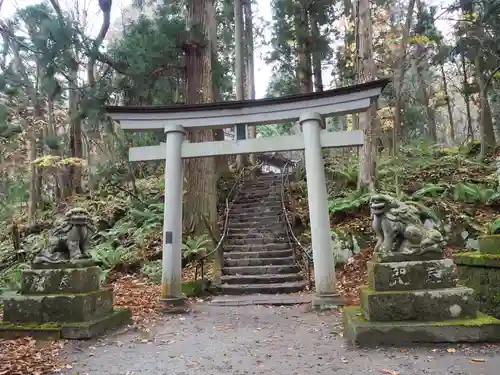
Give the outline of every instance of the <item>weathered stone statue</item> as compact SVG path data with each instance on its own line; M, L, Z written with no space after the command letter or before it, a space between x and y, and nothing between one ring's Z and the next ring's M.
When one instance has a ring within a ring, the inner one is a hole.
M47 339L89 339L104 332L105 330L130 321L131 311L127 308L113 309L113 287L101 286L102 272L87 252L87 244L95 228L88 212L81 208L74 208L67 212L63 222L52 230L50 238L50 246L36 256L30 268L21 270L21 283L19 292L8 296L3 301L3 322L0 316L0 338L15 338L27 335Z
M52 230L49 240L49 247L38 254L33 260L33 264L50 264L65 263L69 262L76 263L83 261L88 262L91 258L87 251L88 242L92 234L96 230L89 214L84 208L73 208L66 213L64 221Z
M441 233L437 230L433 228L426 228L423 224L419 215L419 211L416 207L408 205L390 196L378 194L371 197L370 205L373 221L372 225L376 235L377 242L374 249L375 255L379 261L403 261L433 259L441 259L444 255L444 239Z
M374 195L371 199L371 209L373 217L373 228L376 234L377 242L373 259L367 263L368 285L360 287L360 305L344 307L344 336L352 343L364 346L371 346L409 344L423 342L468 342L498 340L500 336L500 320L479 313L474 290L458 284L453 260L444 258L444 238L438 230L427 228L422 222L420 209L385 195Z

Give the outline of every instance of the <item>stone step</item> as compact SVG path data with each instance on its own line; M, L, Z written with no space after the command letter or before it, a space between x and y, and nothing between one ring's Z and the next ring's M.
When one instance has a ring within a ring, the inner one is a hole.
M289 274L274 274L252 275L229 275L221 276L221 283L231 285L238 284L242 285L255 284L275 284L298 281L303 281L303 276L299 273L291 273Z
M440 321L452 319L462 319L475 318L477 315L478 305L474 297L474 290L463 286L459 286L454 288L436 289L428 289L409 291L374 291L366 287L361 289L360 297L365 319L372 321L404 321L408 320L427 321Z
M237 195L243 194L241 195L250 194L266 194L271 192L272 193L281 194L282 188L281 190L281 185L266 185L268 186L262 185L263 186L256 185L252 185L254 186L242 186L239 191Z
M262 190L270 189L279 190L281 189L281 181L279 182L274 182L268 183L270 182L264 182L252 183L244 184L240 187L240 191Z
M263 235L267 235L276 236L274 235L282 236L286 236L286 226L282 223L274 223L276 224L263 225L252 227L247 226L245 227L233 227L231 224L228 229L228 234L232 235L233 234L237 235L241 234L250 233L254 233Z
M256 205L255 203L251 203L245 202L247 203L232 203L230 210L230 215L233 213L245 213L249 212L269 215L276 214L279 212L282 212L282 205L276 202L268 203L267 202L265 206L261 205Z
M271 215L263 215L249 214L229 215L228 222L233 223L251 223L270 222L283 221L283 216L281 212L279 214Z
M285 258L251 258L229 259L224 259L224 267L236 267L259 266L282 265L293 265L295 261L293 257L289 257Z
M239 275L276 274L297 273L300 271L300 267L297 265L269 265L265 266L255 266L233 267L222 267L222 275Z
M256 195L265 196L270 195L274 195L281 196L281 194L282 190L280 186L271 186L269 187L259 187L243 188L238 192L237 197L243 196L243 197Z
M227 235L226 234L226 239L230 240L231 239L253 239L274 240L281 240L281 239L285 240L286 234L283 228L282 232L276 232L263 229L259 229L261 230L256 230L241 232L236 231L236 232L229 231Z
M260 197L252 196L254 197L250 197L244 198L240 197L236 198L233 202L233 205L239 206L242 205L269 205L267 204L280 205L281 203L281 197L277 196L276 197L270 196L264 197Z
M288 247L289 245L288 239L284 238L276 238L268 237L264 238L248 237L230 237L225 239L225 247L230 247L236 245L271 245L286 244Z
M238 253L243 252L261 252L280 251L289 250L291 245L287 242L279 242L281 243L257 244L249 244L235 245L231 245L224 243L224 253L230 253L234 252Z
M254 207L232 208L230 211L228 217L229 220L236 219L240 219L247 220L245 219L259 220L258 217L267 217L271 216L275 217L283 215L283 210L280 205L280 207L269 209L269 207Z
M229 219L228 222L228 226L231 228L247 228L266 227L270 225L278 225L276 224L285 225L284 221L279 218L280 217L275 216L270 219L264 220L241 221L238 221Z
M306 286L306 282L302 281L297 281L295 282L290 282L275 284L234 284L230 285L226 284L222 284L219 288L222 294L230 295L253 294L257 293L262 294L278 294L295 293L304 290Z
M293 249L287 249L285 250L280 250L258 251L243 251L239 252L235 251L227 252L229 251L224 251L224 259L245 259L256 258L260 259L271 258L280 258L293 257Z
M261 221L267 222L265 221L283 220L283 215L282 211L272 214L260 214L252 212L244 213L246 212L233 214L230 210L228 217L228 222L256 222Z

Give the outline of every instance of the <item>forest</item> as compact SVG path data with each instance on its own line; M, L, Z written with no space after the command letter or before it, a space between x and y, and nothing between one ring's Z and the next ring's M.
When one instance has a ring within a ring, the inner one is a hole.
M500 194L495 153L500 130L500 0L453 0L437 5L425 0L271 0L272 13L265 19L256 15L260 0L135 0L130 6L109 0L93 0L99 19L97 32L89 32L90 13L81 2L44 1L21 7L21 1L12 15L4 18L0 0L1 53L0 58L0 290L18 289L21 269L47 244L47 232L68 207L81 206L89 210L100 228L91 246L92 257L100 262L110 282L118 282L124 288L145 284L129 274L159 279L163 212L163 163L129 163L128 148L160 143L163 133L125 133L105 115L105 105L156 105L204 103L255 98L256 62L259 58L272 69L266 92L267 98L326 90L381 78L391 79L380 100L365 113L329 119L326 127L329 131L363 129L366 143L360 149L325 151L332 229L353 248L354 260L340 270L339 288L351 297L362 280L371 238L367 203L371 192L380 191L427 204L432 214L451 226L449 251L474 246L476 233L495 230ZM189 260L212 249L220 231L221 205L235 178L235 171L256 159L216 157L186 161L183 218L186 281L193 277ZM306 183L300 180L294 187L303 242L309 241ZM263 137L293 133L293 124L249 126L248 137ZM191 142L231 139L235 133L229 129L190 132L187 136ZM136 311L149 311L154 303L150 299ZM269 53L257 57L256 47L265 46ZM27 343L24 355L35 349Z

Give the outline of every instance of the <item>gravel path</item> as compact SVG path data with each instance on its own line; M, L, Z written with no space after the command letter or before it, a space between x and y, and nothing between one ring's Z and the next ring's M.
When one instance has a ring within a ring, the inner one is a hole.
M201 304L195 306L192 313L180 316L165 316L147 331L131 331L111 334L102 339L69 344L66 358L74 367L65 374L103 374L194 375L201 374L224 375L252 374L295 375L315 374L356 375L376 374L405 375L439 374L444 375L498 375L500 366L500 347L488 345L477 346L463 345L454 345L423 347L416 349L359 349L349 348L339 333L341 329L338 312L319 314L312 312L304 312L304 306L279 307L250 306L231 308Z

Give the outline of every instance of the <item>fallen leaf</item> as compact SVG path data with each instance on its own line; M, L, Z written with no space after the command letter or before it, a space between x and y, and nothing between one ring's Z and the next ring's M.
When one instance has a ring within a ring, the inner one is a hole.
M468 362L472 364L477 363L482 363L486 362L486 359L478 358L472 358L471 360L470 358Z
M399 372L391 370L383 369L382 370L378 370L379 373L391 375L399 375Z

